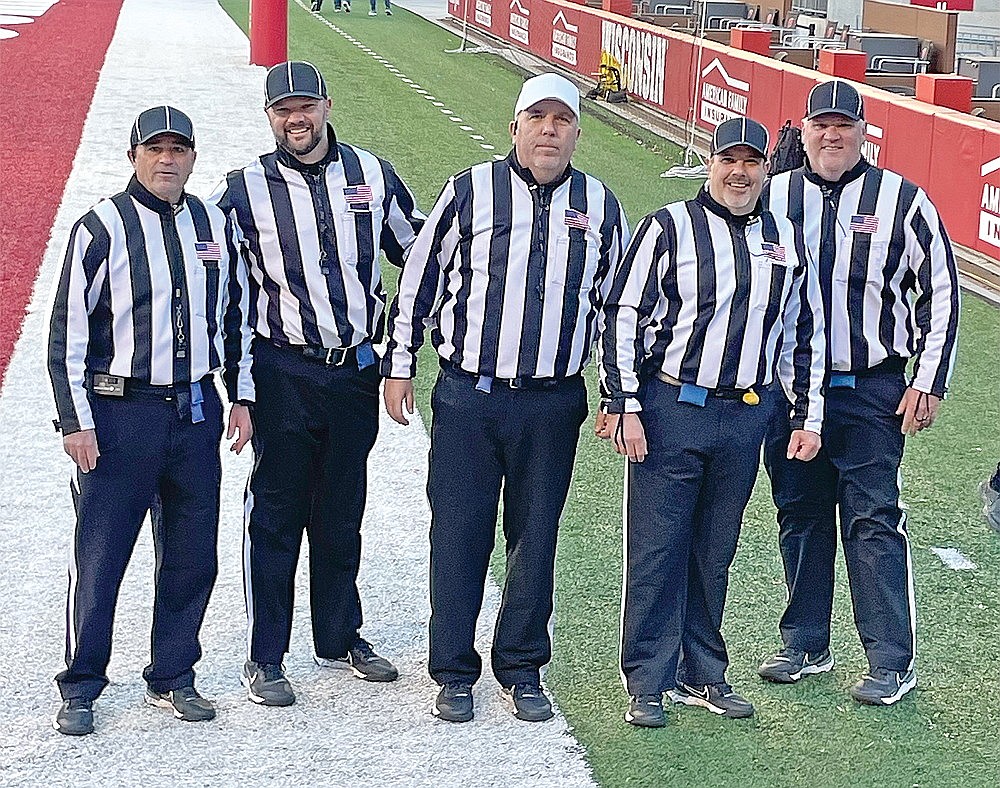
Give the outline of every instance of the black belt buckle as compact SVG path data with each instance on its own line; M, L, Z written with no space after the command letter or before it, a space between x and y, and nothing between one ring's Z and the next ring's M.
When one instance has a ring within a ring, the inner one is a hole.
M329 366L339 367L344 365L348 359L351 348L331 348L327 350L324 363Z

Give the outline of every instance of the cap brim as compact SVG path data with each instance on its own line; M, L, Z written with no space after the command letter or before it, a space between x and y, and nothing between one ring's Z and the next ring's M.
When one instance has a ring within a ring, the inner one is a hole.
M191 147L194 148L194 140L185 134L173 129L163 129L154 131L145 135L136 141L135 145L144 145L158 136L171 135L183 140Z
M296 97L310 98L316 100L323 101L328 98L317 93L308 91L292 91L280 95L269 100L265 104L265 109L268 109L278 102L287 98Z
M810 120L821 115L840 115L855 121L859 121L863 119L855 113L854 113L838 108L821 108L813 111L805 116L805 120Z
M761 151L758 147L748 142L740 140L729 143L722 146L712 152L713 156L726 151L732 148L741 146L746 147L758 153L762 158L766 159L768 154L764 151Z

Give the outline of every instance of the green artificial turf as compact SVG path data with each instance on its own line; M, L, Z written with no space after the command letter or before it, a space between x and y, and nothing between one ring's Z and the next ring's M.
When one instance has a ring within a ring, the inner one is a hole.
M621 722L626 698L616 671L621 575L621 462L584 427L573 488L563 521L557 564L557 610L554 659L546 681L587 753L597 779L603 786L992 786L1000 782L1000 708L992 698L1000 679L1000 539L982 523L976 485L1000 460L997 371L1000 312L973 297L965 297L958 365L952 391L933 429L909 441L903 472L918 602L918 689L891 710L858 707L845 692L865 667L853 622L843 565L839 562L832 647L838 663L833 672L790 687L764 684L756 676L756 664L778 646L777 622L785 596L770 493L763 475L748 510L731 581L725 627L732 663L728 679L757 705L756 718L743 721L720 719L696 709L669 710L669 727L660 731L637 730ZM383 65L291 0L289 11L290 57L312 60L326 75L334 101L332 119L339 137L390 159L415 193L422 208L428 211L447 176L510 148L507 124L522 75L494 55L445 53L459 45L458 38L399 8L393 17L333 14L330 1L324 15L443 102L436 108ZM575 165L602 178L618 193L633 227L647 211L695 192L697 182L661 179L658 174L679 159L679 149L627 124L607 125L587 110ZM417 383L418 404L426 419L436 362L426 347ZM950 571L928 548L955 547L979 566L973 571ZM245 29L248 0L222 0L221 4ZM493 570L502 582L502 552L498 550ZM461 124L449 120L442 107L463 118Z

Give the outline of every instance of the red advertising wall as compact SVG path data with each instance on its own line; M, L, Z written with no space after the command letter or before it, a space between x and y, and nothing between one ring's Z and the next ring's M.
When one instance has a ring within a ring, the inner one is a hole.
M749 115L765 124L774 133L787 118L797 122L802 116L808 92L822 76L815 72L685 35L565 0L448 0L451 15L554 64L589 78L596 74L603 51L618 60L630 100L648 104L685 120L693 113L698 125L709 131L728 117ZM954 240L1000 261L1000 125L859 84L866 103L867 132L864 153L871 162L895 170L927 190L940 211Z

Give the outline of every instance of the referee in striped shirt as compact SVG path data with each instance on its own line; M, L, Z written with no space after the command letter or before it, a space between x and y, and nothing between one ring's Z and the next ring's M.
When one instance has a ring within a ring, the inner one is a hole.
M441 686L433 712L442 719L461 723L473 717L472 686L481 674L481 660L473 645L492 546L502 488L507 561L506 581L492 648L492 669L518 719L538 722L552 717L551 704L540 687L540 671L552 658L548 627L553 609L553 569L558 523L568 491L580 426L588 411L582 372L594 338L596 314L629 233L620 203L604 184L569 164L579 136L579 93L569 81L554 74L542 74L523 83L510 124L514 149L502 160L480 164L449 178L409 256L390 315L389 342L383 362L386 408L395 421L408 424L404 409L412 414L416 356L428 321L441 369L432 397L433 416L428 491L432 511L431 568L430 674Z
M760 208L768 136L765 127L751 119L733 118L715 128L707 184L694 199L670 204L646 217L638 227L606 300L601 344L606 413L598 416L596 431L627 458L625 482L625 540L621 669L630 700L625 721L645 728L665 725L661 694L667 690L674 702L697 706L727 717L751 717L754 706L725 683L729 657L720 631L730 568L735 553L743 514L755 482L765 430L772 416L789 427L783 453L800 466L819 451L822 420L823 328L815 271L797 252L791 223ZM776 374L793 401L787 408L771 384Z
M146 513L151 510L157 561L150 664L144 671L147 703L171 709L182 721L210 720L216 715L211 703L195 691L193 665L201 656L198 634L216 574L223 408L212 375L222 368L231 407L227 438L240 433L232 448L239 453L252 434L248 404L253 400L247 282L237 254L233 229L220 210L183 191L196 159L191 119L173 107L159 106L140 113L132 128L129 158L136 173L124 191L97 204L74 225L56 286L48 343L48 364L65 450L79 469L71 485L77 518L70 559L65 670L56 677L63 700L54 725L62 734L81 735L93 732L93 702L106 686L117 593Z
M899 473L905 437L931 426L945 395L955 359L959 311L959 289L955 262L946 230L925 191L893 172L871 165L860 155L866 128L862 98L850 83L835 80L817 85L810 93L803 129L807 166L773 178L765 196L773 213L787 216L797 228L798 244L818 261L828 343L827 406L823 452L808 466L786 461L780 448L788 433L777 423L767 439L765 458L778 511L779 537L789 598L779 626L784 647L759 667L760 676L784 684L833 669L830 632L837 533L837 510L857 625L870 667L850 692L859 703L891 705L915 686L915 616L912 568L905 514L900 506ZM908 375L905 368L912 357L916 362Z
M370 682L397 679L397 669L360 637L362 614L357 582L361 551L360 529L365 504L367 458L377 436L379 371L372 345L382 339L385 300L378 251L398 266L424 221L410 193L390 164L369 152L338 140L328 121L331 105L323 77L312 64L298 61L275 65L266 75L265 108L278 148L228 175L212 199L235 218L250 271L250 319L255 331L253 374L258 394L253 412L255 462L247 491L244 563L249 649L242 676L251 702L284 707L296 701L282 664L290 639L296 567L304 529L309 534L310 600L315 661L321 666L348 669Z

